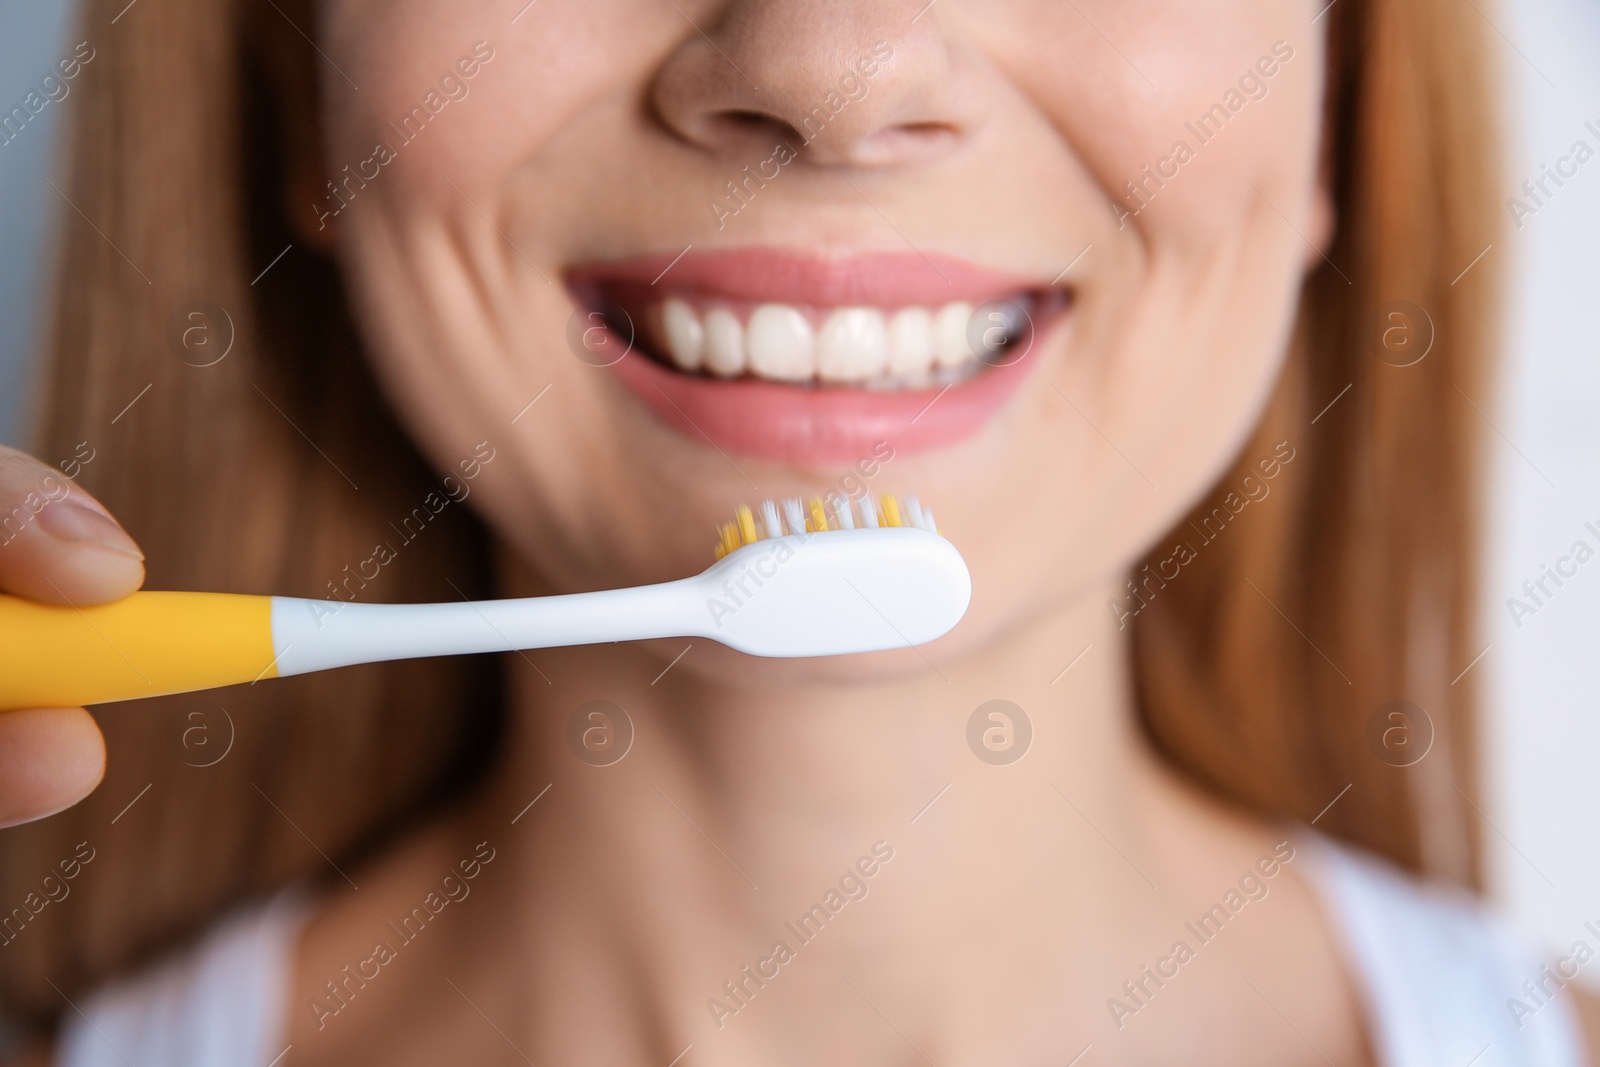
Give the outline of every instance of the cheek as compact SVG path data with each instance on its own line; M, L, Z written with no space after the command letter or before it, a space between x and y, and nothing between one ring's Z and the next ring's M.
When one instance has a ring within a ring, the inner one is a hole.
M1230 231L1256 194L1251 184L1268 195L1293 225L1308 231L1309 183L1314 162L1323 77L1323 27L1309 22L1315 11L1304 3L1227 0L1207 6L1165 2L1131 5L1113 0L1084 0L1077 4L998 4L973 26L986 52L1010 60L1006 73L1048 117L1094 183L1106 210L1137 217L1125 221L1168 249L1203 251ZM1261 61L1274 75L1261 77ZM1256 99L1239 87L1255 87Z
M1084 61L1066 64L1023 51L1010 74L1050 112L1094 189L1079 205L1089 250L1071 338L1050 382L1029 394L1016 422L1034 429L1025 449L1037 459L1027 475L1029 519L996 536L979 509L962 525L963 549L973 548L975 581L990 591L990 602L1039 600L1110 579L1139 557L1209 489L1253 430L1284 361L1306 260L1322 261L1303 236L1318 233L1316 171L1323 63L1322 45L1296 4L1219 12L1175 8L1171 18L1149 19L1122 5L1094 3L1083 10L1127 55L1120 56L1070 9L1028 10L1053 25L1031 37ZM1260 99L1249 99L1237 84L1280 41L1279 54L1290 49ZM1047 531L1025 548L1015 542L1018 529ZM986 33L1006 30L997 18Z
M394 201L414 205L457 198L452 185L464 192L496 188L517 168L549 171L562 135L571 133L580 115L630 81L644 82L672 36L674 11L640 13L621 0L599 0L581 5L533 5L513 24L503 4L482 0L403 0L397 3L345 0L331 4L326 31L329 61L322 69L326 118L325 140L333 171L352 154L369 155L376 140L392 144L400 158L390 190ZM440 80L452 77L465 84L466 98L451 101ZM421 108L427 113L426 132L419 137L403 120ZM457 65L464 59L477 62L477 74L465 78Z

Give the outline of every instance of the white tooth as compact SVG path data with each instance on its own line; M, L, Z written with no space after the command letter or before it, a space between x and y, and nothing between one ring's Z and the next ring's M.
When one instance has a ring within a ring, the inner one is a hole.
M712 372L725 377L737 376L746 370L745 344L745 330L737 318L729 311L718 308L708 313L705 319L705 366Z
M829 315L818 335L816 346L816 366L819 379L835 381L859 381L882 373L887 361L888 341L884 318L880 311L870 308L842 308Z
M813 377L816 369L813 334L809 322L797 309L784 304L765 304L756 308L750 317L746 330L750 369L759 376L786 381L803 381Z
M973 309L971 304L964 302L953 302L940 308L933 320L934 352L937 364L942 367L954 367L977 358L968 345L967 330Z
M675 298L665 301L662 310L662 318L666 344L669 353L678 367L687 371L697 370L703 360L705 332L697 314L685 301Z
M928 311L919 307L909 307L896 312L888 324L889 341L888 370L891 375L910 375L926 372L933 363L933 319Z

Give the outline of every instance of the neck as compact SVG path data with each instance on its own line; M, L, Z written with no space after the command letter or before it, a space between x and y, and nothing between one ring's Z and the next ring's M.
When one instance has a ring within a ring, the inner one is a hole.
M628 974L609 973L594 953L558 980L569 998L574 983L614 999L617 985L656 989L674 1033L775 1026L787 1011L804 1014L804 989L837 968L857 982L888 987L902 978L949 996L951 974L995 953L1054 974L1063 941L1097 940L1127 911L1129 887L1151 869L1142 816L1158 775L1132 724L1125 644L1098 591L955 659L900 653L903 674L847 683L817 684L776 664L771 683L728 684L734 654L702 640L576 648L511 657L509 737L500 772L475 813L487 827L517 814L505 850L527 943L544 947L575 938L626 946ZM997 928L984 917L1038 910L1045 886L1063 925L1042 944L1037 931ZM951 947L950 933L986 927L1015 942ZM1026 719L1004 710L969 730L974 710L997 698L1020 707ZM834 962L795 968L785 952ZM632 731L626 754L607 766L628 732Z

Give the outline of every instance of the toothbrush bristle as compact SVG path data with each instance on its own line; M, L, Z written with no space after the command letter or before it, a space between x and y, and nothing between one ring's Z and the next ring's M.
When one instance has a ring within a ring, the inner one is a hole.
M822 500L818 498L813 498L810 504L810 512L808 524L808 533L826 532L829 528L828 518Z
M736 520L742 544L751 544L759 539L755 525L753 513L748 506L740 505L736 512Z
M735 510L734 521L721 524L715 555L718 560L741 547L763 540L792 535L807 535L831 531L903 527L938 533L931 509L924 508L915 494L901 498L890 494L876 495L868 491L857 499L839 497L830 504L821 498L804 499L797 497L764 500L755 508L742 504Z
M719 559L740 546L737 527L732 523L724 523L720 531L720 542L717 547L716 558Z
M787 534L805 534L805 519L800 498L789 498L784 500L784 516L787 526Z
M884 525L890 527L899 527L903 525L900 514L898 501L893 495L885 494L880 499L884 514Z

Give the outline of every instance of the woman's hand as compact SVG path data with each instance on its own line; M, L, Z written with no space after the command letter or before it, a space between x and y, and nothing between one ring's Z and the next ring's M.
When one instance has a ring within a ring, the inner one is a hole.
M143 556L134 541L100 505L59 472L20 452L0 446L0 592L48 603L82 606L117 600L139 589L144 579ZM105 761L103 738L93 719L83 708L53 708L0 712L0 828L48 816L74 804L93 790L103 776Z

